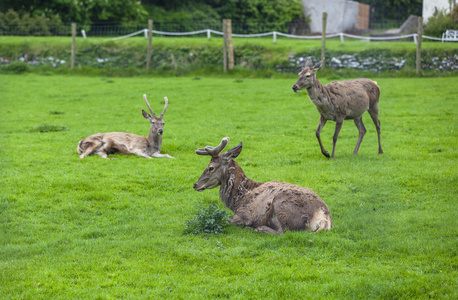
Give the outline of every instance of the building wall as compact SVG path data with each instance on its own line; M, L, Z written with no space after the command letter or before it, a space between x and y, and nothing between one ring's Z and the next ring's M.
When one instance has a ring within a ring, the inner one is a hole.
M450 5L449 0L423 0L423 10L422 15L424 23L426 23L430 17L434 14L436 6L439 10L445 10L448 14L450 11ZM456 0L452 1L452 9L456 4Z
M340 0L302 0L304 5L304 15L310 16L311 21L310 28L312 33L322 33L322 16L323 12L328 12L327 20L326 33L335 33L348 31L357 27L358 23L358 2L354 1Z

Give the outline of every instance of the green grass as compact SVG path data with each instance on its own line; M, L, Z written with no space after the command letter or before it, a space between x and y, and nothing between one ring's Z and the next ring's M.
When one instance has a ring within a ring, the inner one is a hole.
M352 155L358 132L352 121L345 122L339 136L335 160L326 159L320 152L315 136L319 115L304 92L294 94L290 88L297 78L273 79L241 79L200 77L161 78L157 77L117 78L27 75L0 75L0 282L1 299L160 299L298 299L317 298L337 299L352 298L369 299L457 298L457 255L458 237L457 206L457 117L456 78L376 78L382 92L380 103L383 155L378 155L375 129L368 115L363 116L367 131L358 155ZM222 235L189 235L184 233L186 220L193 218L197 204L205 206L216 203L223 208L216 189L198 193L191 188L210 160L193 153L197 148L218 144L223 136L231 136L230 148L242 141L245 147L237 160L249 177L257 181L280 180L311 188L326 202L332 213L334 228L327 233L288 232L281 236L261 234L231 225ZM165 116L163 151L176 159L146 159L136 156L114 155L115 160L105 160L95 155L80 160L75 150L79 140L96 132L119 131L146 134L150 125L141 115L145 92L154 111L162 110L165 95L170 103ZM332 122L323 127L322 136L325 147L330 151L334 126ZM69 130L53 132L33 132L41 124L63 126Z
M244 38L234 37L233 40L234 45L243 45L262 46L286 54L290 53L291 51L300 52L318 48L321 49L321 39L294 39L281 37L277 37L277 42L273 44L273 38L271 37L249 38ZM326 41L326 46L328 50L357 52L366 50L379 49L386 49L407 51L408 50L416 51L416 46L414 42L410 41L409 42L401 41L397 42L375 41L368 42L358 39L344 38L344 44L341 44L340 38L331 38ZM0 36L0 43L5 46L12 47L29 44L37 45L36 49L45 48L55 48L64 47L70 49L71 45L71 37L44 37ZM153 36L153 45L161 47L183 47L222 46L223 40L221 36L213 35L210 39L199 37L172 37ZM142 47L147 48L147 39L139 35L138 37L134 37L118 40L112 40L112 38L91 37L84 39L81 37L77 37L76 42L77 46L108 43L109 44L117 44L126 47ZM458 47L457 43L444 43L427 40L422 41L422 49L439 49L456 50Z

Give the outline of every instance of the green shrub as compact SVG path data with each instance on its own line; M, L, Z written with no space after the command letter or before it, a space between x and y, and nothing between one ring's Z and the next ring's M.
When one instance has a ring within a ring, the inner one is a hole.
M195 214L195 218L185 222L186 227L185 229L185 233L190 234L201 234L199 233L216 234L223 233L228 224L227 222L227 218L229 215L226 211L219 209L216 204L212 203L207 207L198 206L198 210Z
M32 15L29 13L20 14L12 9L10 9L4 13L0 12L0 34L15 35L23 35L46 36L53 34L66 33L68 26L64 26L58 14L54 15L46 16L43 14Z
M452 13L447 14L443 11L441 11L436 8L434 13L432 17L428 19L428 23L425 26L425 34L438 37L441 37L443 32L444 32L448 29L458 29L458 7L456 7Z

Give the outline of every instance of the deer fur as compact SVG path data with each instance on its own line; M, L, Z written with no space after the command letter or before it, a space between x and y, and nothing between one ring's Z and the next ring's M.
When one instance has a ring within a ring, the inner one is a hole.
M225 137L217 147L208 146L203 149L196 149L197 155L211 155L211 161L199 179L194 185L195 191L202 191L220 186L219 194L222 201L235 215L229 219L233 224L250 227L260 232L281 234L286 230L308 230L315 231L331 229L332 225L331 214L328 207L320 197L312 190L288 183L276 181L258 182L249 179L234 159L241 153L242 143L224 153L220 154L229 141L229 137Z
M135 134L120 132L98 133L90 136L82 140L78 143L77 151L80 155L80 158L83 158L94 153L104 158L108 158L109 154L123 153L124 154L134 154L146 158L159 157L174 158L167 154L161 154L163 128L164 124L163 119L164 114L168 105L168 98L164 96L165 104L163 111L159 117L156 116L150 106L145 95L143 95L145 102L151 113L150 116L146 111L142 110L143 117L149 121L151 125L148 136L140 136Z
M344 81L335 81L323 86L316 76L316 71L321 67L322 61L312 67L312 61L308 59L303 70L299 74L299 79L292 87L293 91L296 92L305 88L312 103L317 107L320 117L318 128L316 134L321 150L322 154L329 158L329 154L324 148L320 136L320 132L328 120L335 121L336 125L333 140L333 147L331 159L334 159L337 139L344 120L353 119L355 124L359 131L359 137L355 148L353 154L357 154L364 135L366 131L362 120L362 116L365 111L368 111L375 125L377 131L379 148L378 153L383 154L380 139L380 122L378 118L380 89L376 82L368 79L362 78Z

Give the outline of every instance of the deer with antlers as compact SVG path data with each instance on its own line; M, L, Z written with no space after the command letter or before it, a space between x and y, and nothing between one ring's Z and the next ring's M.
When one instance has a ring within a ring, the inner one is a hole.
M146 158L159 157L174 158L167 154L161 154L163 127L164 126L163 117L168 105L168 101L167 97L164 97L165 105L163 110L159 117L156 116L150 106L145 95L143 95L144 100L152 115L149 115L146 111L142 110L143 117L149 121L151 125L148 136L140 136L135 134L120 132L98 133L90 136L82 140L78 143L77 151L80 155L80 159L94 153L104 158L108 158L109 154L123 153L124 154L134 154Z
M320 116L319 125L316 134L323 156L330 157L329 153L324 148L320 136L320 132L328 120L336 121L335 131L333 138L333 148L331 158L334 159L335 155L336 142L344 120L353 119L356 126L359 132L359 136L353 154L357 154L364 135L366 131L362 120L362 116L365 111L368 111L375 125L378 137L378 153L383 154L380 139L380 122L378 118L380 89L376 82L369 79L364 78L342 81L334 81L323 86L316 76L316 71L321 67L322 61L313 66L312 61L308 59L303 70L298 74L299 78L292 88L294 93L305 88L312 103L316 106Z
M308 230L315 231L331 229L332 225L331 213L324 201L312 190L288 183L276 181L258 182L249 179L234 159L241 153L242 143L224 153L220 154L229 141L229 137L225 137L218 146L214 147L207 146L202 149L197 149L195 154L212 156L210 162L199 179L194 185L195 191L202 191L220 186L219 194L223 203L234 212L234 216L229 219L233 224L245 226L252 228L259 232L281 234L286 230Z

